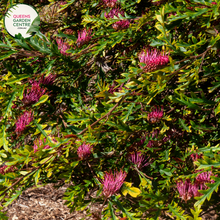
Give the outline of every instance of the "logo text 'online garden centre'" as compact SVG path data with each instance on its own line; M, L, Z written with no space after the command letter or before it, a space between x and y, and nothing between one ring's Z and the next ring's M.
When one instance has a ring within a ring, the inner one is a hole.
M8 9L4 18L4 20L5 28L10 35L14 37L15 37L15 35L20 33L23 36L21 37L27 38L33 36L29 33L27 33L27 32L31 26L31 25L34 20L34 19L38 17L38 13L36 11L32 6L24 4L17 4Z

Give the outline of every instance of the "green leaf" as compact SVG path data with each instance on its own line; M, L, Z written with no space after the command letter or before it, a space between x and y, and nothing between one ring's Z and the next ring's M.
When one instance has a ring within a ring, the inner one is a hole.
M3 84L9 85L22 81L22 80L30 77L32 75L26 74L21 74L23 75L18 75L20 76L13 78L9 78L11 79L7 80L8 81Z
M38 127L37 128L47 139L47 134L46 133L43 129L42 126L35 121L34 120L34 124Z
M49 162L54 160L55 158L55 156L51 157L52 158L49 157L45 158L38 163L43 164L47 161L48 164ZM49 160L49 158L50 158L50 159Z
M25 38L23 38L23 37L20 33L16 35L15 36L14 40L16 41L18 45L28 50L32 50L31 49L26 42Z
M220 156L216 155L215 154L215 158L214 160L206 156L203 156L203 160L199 159L195 162L194 163L199 167L196 169L200 170L203 169L209 169L209 170L214 167L216 168L220 168Z
M67 2L66 1L64 5L60 5L61 8L58 10L58 13L65 9L75 2L75 0L71 0Z
M180 209L182 208L178 207L178 206L175 202L173 206L169 204L168 207L170 211L171 211L173 215L177 220L181 219L182 220L187 220L188 216L183 214L185 213L184 212L186 211L182 210Z
M135 105L135 103L130 103L132 104L128 105L127 109L126 107L127 112L125 116L123 116L122 121L125 123L128 119L128 117L132 114L132 110Z
M220 110L220 102L217 107L216 107L214 111L215 115L219 114Z
M139 195L141 194L141 190L139 188L133 187L132 188L132 183L126 182L125 181L121 190L123 195L126 196L127 194L127 193L131 195L131 196L135 198Z
M124 208L120 202L117 198L116 196L115 198L114 194L111 198L112 200L123 213L125 213L125 215L129 218L127 219L134 220L139 220L139 218L135 218L133 217L135 214L128 212L128 210Z
M200 204L199 206L196 206L194 205L195 212L193 209L190 209L191 213L193 214L193 218L191 217L189 217L189 220L202 220L202 217L199 217L199 216L202 211Z
M49 97L48 95L45 95L41 96L38 102L33 105L33 107L35 106L39 106L38 105L43 103L46 102Z
M10 116L11 112L11 108L13 105L13 101L16 99L15 94L16 96L16 91L14 91L11 96L11 97L8 102L5 110L3 116L3 118Z
M0 60L2 60L9 57L13 54L17 53L17 51L11 50L12 51L2 52L0 56Z
M46 42L42 39L41 39L39 35L34 35L34 36L30 38L30 42L31 46L35 47L33 48L43 53L50 54L51 52L51 50L49 48L50 43Z
M3 146L3 147L7 153L9 149L8 147L8 143L6 133L6 126L4 125L2 125L2 134L1 132L2 136L0 139L0 147Z
M37 187L37 183L38 184L41 171L41 169L37 170L34 176L35 178L35 184Z
M183 129L190 133L192 132L191 128L190 130L191 126L187 126L184 122L185 122L183 119L179 118L180 125L184 128Z
M161 32L165 35L165 31L162 25L160 24L156 24L155 27Z
M28 33L39 32L40 26L39 28L40 22L40 18L38 15L33 21L30 27L26 33Z
M6 200L8 201L5 203L4 204L5 208L6 207L9 205L15 200L22 194L22 190L17 191L19 190L17 190L15 194L12 194L14 195L10 198Z
M210 200L213 193L215 190L217 193L218 189L218 188L220 184L220 178L216 177L212 177L213 180L214 178L215 182L211 184L206 184L209 188L206 190L199 190L199 193L200 191L203 195L200 197L196 197L194 198L198 200L195 204L195 206L199 206L203 204L206 199L209 201Z
M125 35L124 33L118 33L117 31L117 36L112 36L113 41L110 42L109 44L110 44L112 48L117 44L119 44L123 39Z
M203 8L203 9L197 7L196 9L199 11L195 12L191 12L193 11L187 12L186 11L186 15L190 16L192 18L198 17L199 16L207 12L209 12L207 11L211 9L207 8Z
M112 220L117 220L117 219L114 213L113 206L112 202L109 200L109 206L111 217Z

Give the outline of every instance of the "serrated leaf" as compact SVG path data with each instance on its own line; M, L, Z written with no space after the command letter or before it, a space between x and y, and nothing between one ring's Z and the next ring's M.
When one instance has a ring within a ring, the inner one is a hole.
M210 200L213 193L215 190L217 193L218 189L218 188L220 184L220 178L214 177L212 178L216 181L215 182L211 184L207 184L207 185L209 188L205 190L199 190L199 193L200 191L203 195L200 197L196 197L194 198L198 200L195 204L195 206L199 206L203 204L206 199L209 201Z
M202 220L202 217L199 217L199 216L202 211L203 210L199 208L201 208L200 204L199 206L194 206L195 211L192 209L190 209L191 213L193 214L193 218L191 217L189 217L189 220Z
M135 103L130 103L132 104L128 105L127 109L126 107L127 112L125 116L123 116L122 121L125 123L128 119L131 114L132 114L132 110L135 105Z
M3 52L1 53L0 60L2 60L11 56L11 55L16 53L18 51L10 50L12 51Z
M30 45L35 49L43 53L50 54L51 52L52 51L48 48L50 47L50 43L47 42L47 43L37 35L36 35L30 38Z
M40 18L38 15L33 21L30 27L26 33L29 33L38 32L40 28L39 26L40 24Z
M185 121L183 119L179 118L180 125L185 129L183 130L185 130L190 133L193 131L189 128L192 126L188 126L184 123Z
M32 50L31 49L26 42L25 38L19 33L20 34L16 34L14 39L17 43L18 45L28 50Z
M12 106L13 105L13 101L16 99L15 94L16 96L16 91L14 91L11 96L11 97L8 102L6 108L5 112L4 110L3 113L3 118L5 118L5 117L10 115Z
M169 204L168 207L171 212L172 212L173 216L176 216L174 217L178 220L180 219L183 220L187 220L187 217L189 216L185 215L184 217L184 213L185 211L181 209L181 208L177 206L178 205L174 203L174 206L173 206Z
M123 213L125 213L126 216L131 220L139 220L139 218L132 217L135 215L135 214L128 212L128 210L124 208L118 199L113 195L111 198L112 200Z
M14 195L13 193L13 195L10 199L9 198L5 204L4 202L4 206L7 207L9 205L15 200L22 194L22 190L18 191L18 189Z

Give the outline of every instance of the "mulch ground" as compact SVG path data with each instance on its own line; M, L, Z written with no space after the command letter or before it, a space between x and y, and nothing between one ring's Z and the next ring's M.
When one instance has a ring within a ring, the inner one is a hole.
M20 197L10 205L2 210L3 212L7 212L7 216L9 217L9 220L82 220L80 219L89 220L98 220L93 216L87 216L86 209L83 211L76 211L71 213L68 207L64 205L65 201L62 199L64 194L68 186L66 185L57 189L53 187L53 184L49 184L43 187L35 188L31 188L24 191ZM215 211L211 210L203 216L202 220L216 220L220 219L220 215L215 212ZM99 204L93 204L90 208L92 213L99 213L100 207L103 205ZM172 217L165 219L177 219ZM166 220L161 217L160 220ZM123 217L118 219L124 219Z
M7 211L7 215L9 218L9 220L80 220L84 218L87 220L96 220L96 218L91 217L93 216L86 217L86 210L82 211L78 211L71 213L70 212L69 208L64 205L65 201L62 199L63 195L66 190L68 186L64 186L59 188L60 189L55 189L51 184L38 188L34 188L24 191L20 197L10 205L6 208L3 209L3 211ZM92 206L91 209L92 212L97 212L102 205L98 204Z

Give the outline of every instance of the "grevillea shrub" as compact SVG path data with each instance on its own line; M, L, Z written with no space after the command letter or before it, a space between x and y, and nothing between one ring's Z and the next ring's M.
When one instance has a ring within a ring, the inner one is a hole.
M63 198L70 211L86 209L88 215L101 219L202 219L210 210L219 211L219 195L220 175L219 171L220 151L219 145L220 81L219 73L220 69L220 25L220 1L202 0L166 0L161 1L141 0L121 0L61 1L24 1L4 0L0 8L1 27L0 40L0 160L0 179L1 219L7 219L3 209L19 197L26 188L54 183L60 186L66 183L70 185L64 194ZM13 39L4 29L3 17L7 9L17 2L32 4L40 14L41 25L39 29L32 25L31 30L36 33L30 38L24 40L19 34ZM93 203L100 203L102 208L98 214L89 209ZM47 8L53 8L53 12Z

